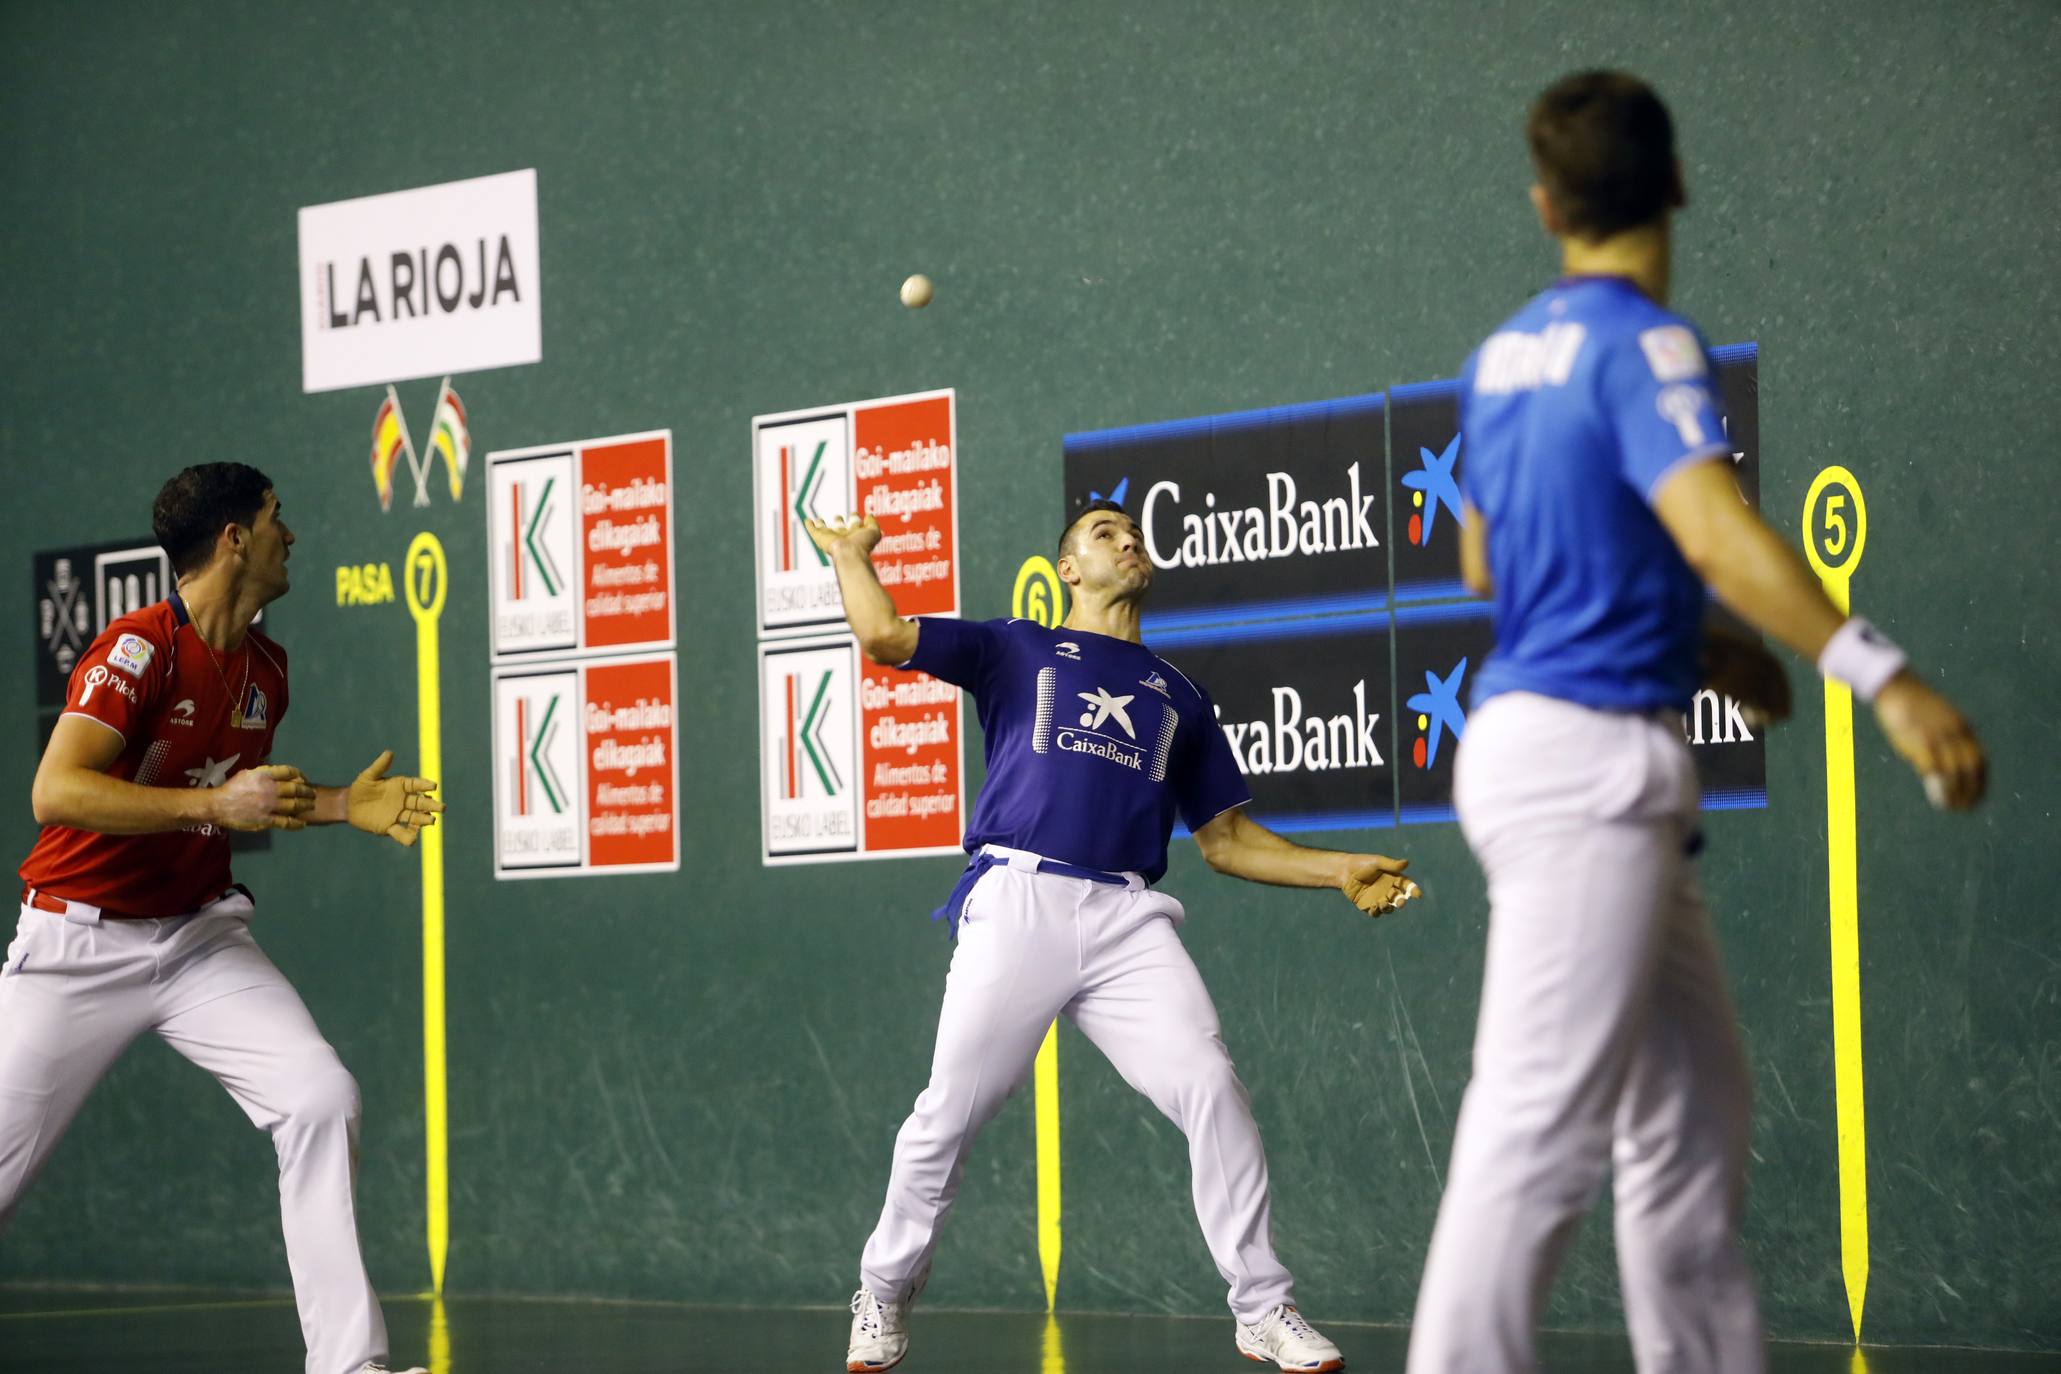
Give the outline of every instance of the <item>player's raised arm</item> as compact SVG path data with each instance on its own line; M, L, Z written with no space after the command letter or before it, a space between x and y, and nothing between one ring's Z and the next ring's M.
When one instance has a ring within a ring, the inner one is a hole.
M827 521L806 521L808 536L831 560L837 576L846 617L863 653L873 662L892 666L904 663L915 653L919 631L916 623L898 616L892 599L879 582L869 556L883 534L877 521L870 516L862 518L840 517Z
M162 787L136 784L107 774L124 749L123 737L112 728L84 715L68 714L58 720L32 783L32 808L37 822L106 834L150 834L207 824L247 831L299 827L313 803L313 791L295 768L283 765L244 769L219 787Z
M1284 886L1340 889L1365 913L1376 916L1398 909L1408 901L1423 894L1420 886L1402 875L1409 862L1371 853L1358 854L1305 847L1288 840L1251 818L1242 806L1225 811L1193 834L1206 860L1214 870L1251 881Z
M1826 595L1802 558L1743 501L1728 464L1694 461L1664 478L1653 494L1653 508L1686 559L1718 599L1753 626L1817 665L1824 675L1847 683L1861 699L1874 703L1879 722L1894 748L1920 773L1935 804L1963 810L1979 802L1986 784L1986 757L1973 729L1954 707L1907 670L1904 655L1862 619L1845 617Z
M385 750L346 787L316 786L313 790L314 804L308 823L319 826L346 822L368 834L385 835L403 846L413 846L423 828L436 823L436 815L446 808L434 795L439 783L422 777L387 774L393 759L392 750Z

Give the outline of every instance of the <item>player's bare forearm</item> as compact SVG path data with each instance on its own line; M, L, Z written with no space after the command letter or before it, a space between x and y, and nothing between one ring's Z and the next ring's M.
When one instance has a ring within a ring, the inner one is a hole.
M423 828L436 824L436 815L444 810L443 803L433 795L438 785L434 780L388 773L394 756L390 750L382 752L352 783L344 786L314 786L312 809L304 819L307 825L332 825L346 823L369 834L384 835L405 846L413 844Z
M316 785L314 789L314 806L306 822L313 827L343 823L347 820L348 788Z
M78 765L54 765L47 759L39 768L32 789L32 805L36 822L114 835L161 833L214 822L213 789L141 785Z
M1829 599L1801 556L1744 503L1729 468L1721 462L1692 463L1669 477L1655 495L1654 508L1690 565L1722 603L1754 627L1814 663L1845 618Z
M1222 813L1194 836L1206 860L1216 872L1264 884L1310 888L1341 887L1358 855L1307 847L1288 840L1254 820L1241 807Z
M863 652L875 663L899 665L914 655L919 630L914 622L899 617L891 597L880 583L867 551L847 541L834 545L831 556L848 622Z

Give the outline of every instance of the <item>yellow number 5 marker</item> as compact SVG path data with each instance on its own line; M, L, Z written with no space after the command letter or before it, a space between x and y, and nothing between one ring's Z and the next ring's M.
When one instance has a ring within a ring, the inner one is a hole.
M442 1294L448 1243L448 1134L446 1056L444 900L442 826L429 826L421 834L423 948L427 1234L433 1293ZM422 776L441 781L439 617L447 594L447 562L439 540L427 530L416 535L407 552L404 575L407 603L417 631L419 765Z
M1869 1268L1865 1122L1858 939L1857 856L1854 786L1852 696L1849 687L1828 678L1824 683L1830 945L1842 1265L1855 1341L1859 1343ZM1866 532L1865 506L1857 479L1844 467L1831 466L1816 475L1804 505L1803 532L1806 554L1826 592L1842 613L1850 613L1850 579L1860 563Z

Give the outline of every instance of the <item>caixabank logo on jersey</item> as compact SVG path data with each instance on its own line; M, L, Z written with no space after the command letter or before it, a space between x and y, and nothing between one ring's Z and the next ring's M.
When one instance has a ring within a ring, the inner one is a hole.
M1465 452L1456 383L1443 381L1399 386L1381 395L1066 436L1064 479L1069 517L1091 499L1115 498L1139 521L1158 575L1144 617L1145 638L1215 696L1226 736L1255 796L1255 814L1280 829L1311 830L1451 820L1452 764L1464 732L1473 679L1495 644L1489 606L1469 595L1459 579ZM1705 690L1684 718L1684 735L1696 752L1707 809L1766 805L1764 745L1733 703ZM1713 350L1739 485L1756 507L1759 490L1757 348L1748 343Z

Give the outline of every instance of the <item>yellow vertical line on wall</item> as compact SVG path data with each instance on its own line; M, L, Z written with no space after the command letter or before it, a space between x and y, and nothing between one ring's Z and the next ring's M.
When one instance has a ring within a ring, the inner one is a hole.
M1066 1365L1061 1332L1054 1313L1049 1312L1042 1336L1040 1374L1065 1374Z
M1852 692L1845 685L1828 679L1824 684L1829 929L1840 1222L1841 1263L1855 1343L1860 1340L1870 1265L1858 914L1858 866ZM1805 551L1827 594L1842 613L1850 612L1850 580L1859 562L1865 537L1865 510L1857 480L1843 467L1826 468L1813 482L1804 506Z
M423 1004L426 1177L426 1233L433 1293L442 1295L449 1240L443 828L438 824L423 829L419 845L422 877ZM419 775L442 781L438 620L447 594L447 563L440 543L432 533L420 532L409 546L404 577L410 611L415 620L418 691Z
M432 1298L432 1305L429 1338L429 1374L453 1374L450 1333L448 1318L443 1297L439 1294Z
M1037 1216L1038 1252L1049 1314L1054 1311L1061 1256L1061 1149L1057 1055L1058 1023L1055 1019L1049 1028L1035 1060L1034 1077L1036 1136ZM1048 1345L1048 1350L1057 1350L1056 1331Z
M1049 1315L1055 1310L1062 1246L1061 1143L1057 1055L1058 1021L1052 1022L1036 1057L1033 1076L1035 1131L1037 1247ZM1012 615L1053 629L1064 620L1064 586L1052 561L1034 555L1021 565L1012 592ZM1064 1367L1056 1323L1047 1321L1045 1374L1058 1374Z

